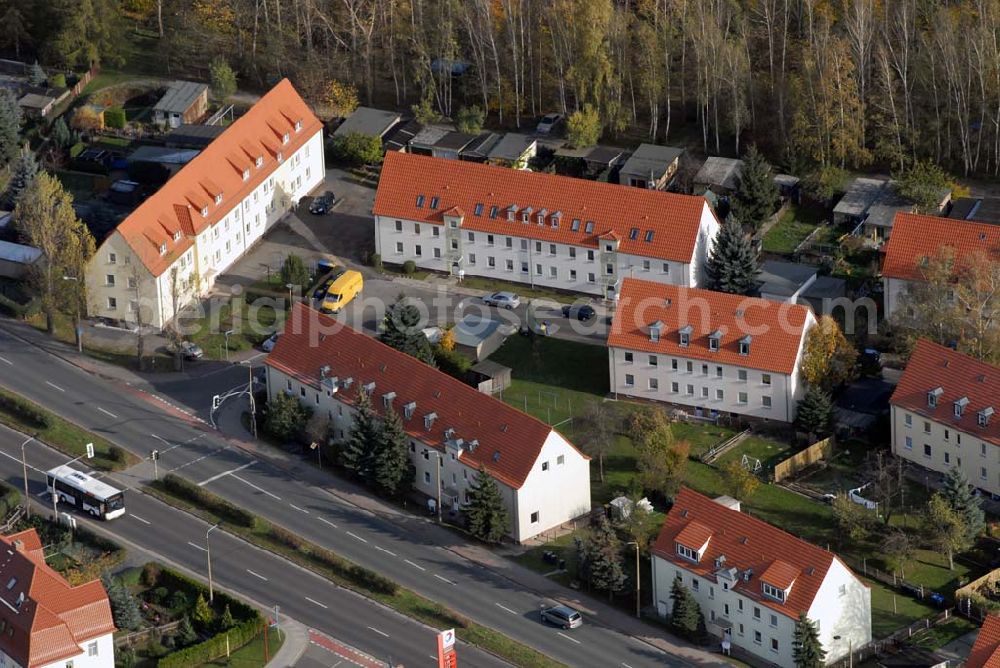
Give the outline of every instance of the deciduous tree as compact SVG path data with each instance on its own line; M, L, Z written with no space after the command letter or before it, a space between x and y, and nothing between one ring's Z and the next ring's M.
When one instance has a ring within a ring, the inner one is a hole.
M905 578L906 567L912 561L915 551L915 547L909 535L905 531L898 529L889 531L881 543L880 552L885 559L887 568Z
M323 101L332 113L335 118L345 118L349 116L358 108L359 104L357 89L353 84L342 82L338 80L334 80L329 83L326 90Z
M478 134L482 129L485 119L485 114L479 106L461 107L456 116L456 127L459 132L471 134Z
M491 543L498 543L509 530L510 522L508 513L498 486L493 478L488 473L481 467L469 489L469 501L463 511L465 515L470 533L481 540Z
M922 525L928 545L933 549L946 554L948 558L950 570L954 570L954 554L969 549L972 544L969 538L969 531L961 515L953 509L946 498L940 493L935 493L928 502L922 518Z
M220 57L213 58L209 65L209 73L210 85L213 95L218 99L224 101L237 91L237 76L224 57Z
M17 103L16 98L11 90L4 88L0 90L0 167L4 167L13 161L19 153L20 147L20 133L22 118L21 110Z
M757 254L754 250L751 241L744 231L742 226L734 216L730 216L724 223L710 251L706 266L710 289L737 295L750 295L757 290L757 275L759 271L757 263Z
M381 163L383 156L382 140L376 136L365 135L360 133L349 133L333 137L330 141L331 152L334 159L349 166L375 165Z
M918 211L927 214L936 214L945 195L955 189L955 183L943 169L937 163L927 160L921 160L916 162L899 177L896 184L898 193L916 204Z
M614 445L614 415L608 404L600 400L593 400L587 404L578 421L580 428L577 443L586 454L597 459L599 467L599 480L604 483L604 458L612 449Z
M803 353L802 370L803 376L810 385L828 389L834 388L855 378L856 372L857 349L847 341L836 321L830 316L821 316L816 325L811 328L807 335Z
M759 478L736 460L732 460L722 467L722 481L726 493L742 502L748 501L756 491L760 484Z
M686 441L674 441L669 429L660 428L655 431L647 434L643 442L638 448L637 466L639 482L645 490L668 499L672 498L680 486L690 450L690 444Z
M287 286L291 285L301 291L308 287L310 280L309 272L303 260L298 254L291 253L285 259L280 269L280 279L283 285Z
M595 145L599 140L602 129L601 118L596 108L590 104L586 104L583 108L570 115L566 125L568 143L575 148L586 148Z
M837 495L832 504L833 512L841 536L846 536L851 542L858 543L866 538L873 520L871 512L864 507L852 501L847 494L842 493Z

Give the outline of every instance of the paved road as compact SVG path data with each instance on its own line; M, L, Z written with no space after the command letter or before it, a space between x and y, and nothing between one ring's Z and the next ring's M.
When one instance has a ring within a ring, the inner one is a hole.
M594 667L688 665L684 660L662 652L634 638L591 623L569 634L543 625L538 620L539 597L521 589L507 579L457 555L446 547L458 540L454 534L413 517L390 522L296 478L294 470L287 472L255 458L189 422L118 386L106 383L3 332L0 337L0 383L110 438L142 456L155 448L161 451L160 471L173 471L273 521L380 573L481 623L504 632L569 665ZM142 464L121 476L134 485L151 476L148 464Z
M408 666L435 666L436 637L433 630L359 596L266 551L258 549L223 531L211 533L213 580L220 587L237 592L264 606L279 605L282 613L314 628L343 639L371 655L395 665L392 660L405 661ZM110 522L95 521L85 515L75 514L78 521L127 545L131 543L196 573L206 573L207 557L205 547L206 523L142 493L128 492L126 496L127 515ZM40 504L37 509L48 514L51 508L45 492L44 471L66 462L67 456L36 443L27 445L26 453L29 463L29 492ZM21 490L23 484L20 450L21 435L0 426L0 477ZM474 647L463 645L459 648L463 663L492 668L508 665ZM125 481L112 476L101 476L110 483L125 488Z

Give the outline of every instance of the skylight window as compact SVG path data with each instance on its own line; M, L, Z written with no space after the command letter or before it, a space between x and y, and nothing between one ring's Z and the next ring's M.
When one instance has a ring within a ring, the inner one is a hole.
M571 225L571 231L575 232L579 231L581 222L580 219L573 219Z
M438 208L439 200L440 199L436 196L435 196L431 198L430 205L430 209L434 209Z
M496 219L498 215L498 206L494 205L490 208L489 214L489 218L494 219Z
M15 586L17 582L17 578L15 577L11 577L6 586L7 590L12 590L14 586Z
M639 229L635 227L632 227L629 233L629 239L632 240L636 240L638 237Z
M588 235L589 234L593 233L595 223L593 222L595 221L587 221L585 227L585 231Z
M654 233L652 230L647 230L645 234L644 241L648 243L652 242Z
M474 215L478 217L481 216L484 208L484 205L481 203L477 203L475 206L474 211Z
M424 203L425 198L424 195L418 195L416 199L416 207L418 208L422 208Z

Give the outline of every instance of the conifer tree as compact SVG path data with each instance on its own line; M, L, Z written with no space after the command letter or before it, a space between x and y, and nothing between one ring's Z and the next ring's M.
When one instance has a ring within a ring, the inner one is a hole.
M387 309L382 332L379 336L380 341L415 358L429 365L434 366L434 359L433 350L427 338L421 329L422 315L418 308L400 295L392 305Z
M40 170L40 168L33 152L29 151L19 157L14 163L10 181L8 187L8 193L12 204L16 205L22 192L29 187L34 180Z
M833 416L833 404L830 395L816 385L810 385L803 399L799 401L795 421L796 426L802 431L822 437L829 434Z
M773 213L778 197L778 191L771 172L771 167L755 146L751 145L743 160L743 166L741 170L733 200L733 213L747 229L757 233L763 224Z
M745 234L740 223L731 215L723 225L710 252L706 265L710 289L738 295L751 295L756 289L756 277L758 273L757 257L750 240Z
M121 580L106 573L102 577L102 582L108 595L114 622L119 629L132 630L138 629L142 622L141 615L135 598Z
M966 531L966 537L969 544L973 544L978 536L985 529L985 520L980 498L973 495L973 488L959 468L953 467L947 473L944 479L941 493L955 512L962 518Z
M17 157L19 150L19 136L22 119L21 110L17 103L17 99L9 89L0 89L0 167L6 166Z
M498 543L509 529L509 516L499 489L495 480L481 467L469 491L469 502L464 511L467 519L469 531L478 538L484 541L492 543Z
M214 617L214 613L200 591L195 602L192 614L193 621L202 628L206 628L212 621Z
M189 616L184 614L177 631L177 642L182 646L186 646L194 643L198 638L197 634L194 629Z
M669 625L676 634L686 638L694 638L703 622L700 607L692 595L683 584L682 579L678 575L673 582L670 595L672 603L672 608Z
M594 587L608 592L609 598L622 589L626 579L623 564L621 543L606 516L601 515L591 528L588 536L579 544L578 551L581 573L586 580Z
M371 483L378 494L389 497L397 497L405 494L412 484L415 474L415 470L409 456L405 429L399 414L390 408L386 412L380 426L377 447L373 459Z
M824 650L820 641L815 623L808 619L804 613L800 613L798 620L795 625L793 645L793 658L796 668L822 668L825 664L826 651Z
M359 386L356 401L354 419L348 437L341 454L343 465L363 480L367 482L372 478L374 455L379 439L379 426L371 404L371 400L363 388Z
M29 71L29 82L31 86L37 87L41 87L45 85L47 78L45 73L37 61L34 62Z
M72 134L63 116L60 116L53 125L52 129L51 138L57 147L64 149L69 148L72 141Z
M222 630L227 630L235 626L235 621L231 612L230 607L227 603L220 618L219 625Z

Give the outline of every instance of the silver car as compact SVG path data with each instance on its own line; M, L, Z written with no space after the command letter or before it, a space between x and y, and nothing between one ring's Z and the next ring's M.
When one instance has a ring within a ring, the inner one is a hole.
M512 292L500 291L483 297L483 302L487 305L510 310L517 308L520 304L520 300L518 295Z
M580 613L567 606L561 605L557 605L542 610L541 615L542 621L566 629L579 628L583 623L583 619Z

